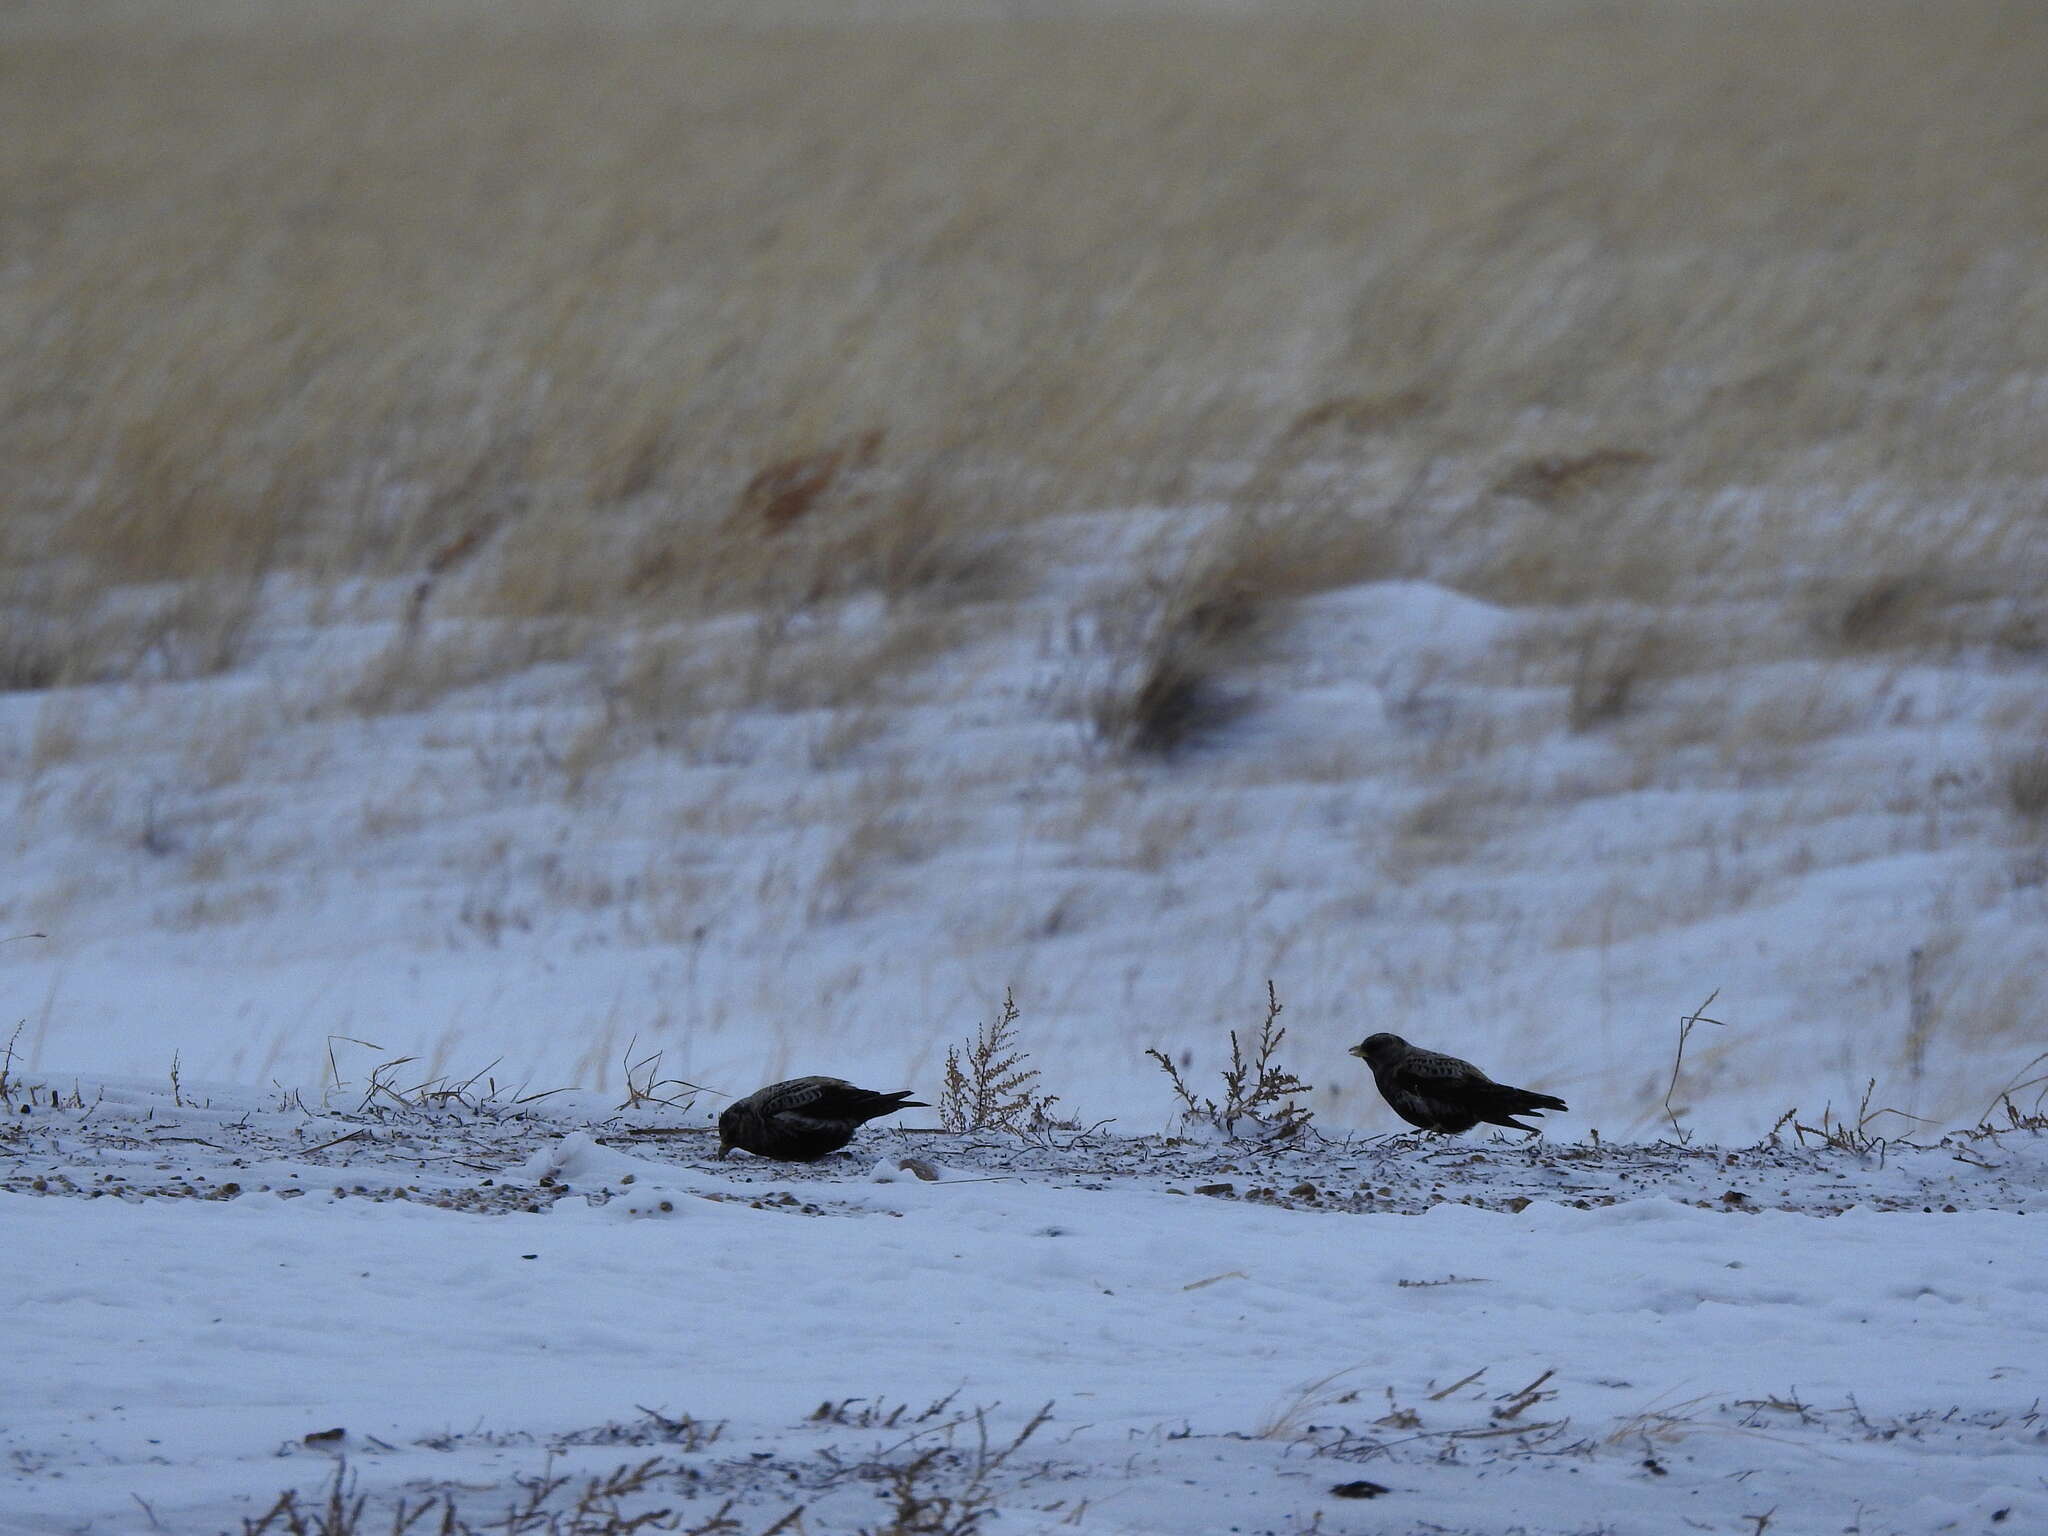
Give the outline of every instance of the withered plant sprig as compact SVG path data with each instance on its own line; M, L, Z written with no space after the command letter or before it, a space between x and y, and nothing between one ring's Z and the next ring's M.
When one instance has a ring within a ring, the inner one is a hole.
M1230 1065L1220 1072L1225 1091L1222 1100L1195 1093L1171 1059L1155 1047L1146 1052L1166 1073L1183 1107L1183 1120L1208 1124L1228 1137L1237 1137L1240 1122L1250 1122L1268 1143L1291 1139L1309 1127L1314 1114L1293 1097L1314 1089L1279 1064L1276 1054L1287 1033L1276 1021L1282 1010L1273 981L1268 982L1268 1009L1248 1056L1237 1031L1230 1031Z
M1017 1041L1016 1024L1020 1015L1012 992L1007 988L1001 1013L995 1022L980 1025L973 1040L947 1051L939 1110L942 1127L955 1132L998 1130L1023 1134L1038 1133L1061 1124L1053 1114L1059 1098L1035 1092L1040 1073L1028 1065L1029 1055Z

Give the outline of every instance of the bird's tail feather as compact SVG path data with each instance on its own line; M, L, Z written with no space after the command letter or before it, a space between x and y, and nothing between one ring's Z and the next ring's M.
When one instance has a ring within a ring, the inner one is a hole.
M1538 1128L1515 1120L1513 1116L1549 1110L1565 1111L1569 1108L1564 1101L1554 1096L1496 1084L1496 1091L1489 1095L1490 1102L1480 1118L1490 1124L1509 1126L1520 1130L1533 1131Z
M848 1114L863 1119L872 1119L910 1107L931 1107L923 1101L918 1101L910 1097L910 1089L890 1093L863 1091L857 1096L849 1096L844 1108Z

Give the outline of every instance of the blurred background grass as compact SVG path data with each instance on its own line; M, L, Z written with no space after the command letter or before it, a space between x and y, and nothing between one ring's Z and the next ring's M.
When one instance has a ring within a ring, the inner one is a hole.
M1289 481L1303 460L1349 467L1348 501L1383 497L1421 471L1457 519L1417 515L1388 560L1514 602L1779 583L1788 567L1891 571L1939 557L1986 580L2038 556L2048 462L2047 17L2032 3L1503 3L1078 6L828 6L133 3L10 6L0 32L0 494L5 496L5 672L18 685L231 666L262 576L282 569L315 580L471 565L478 612L606 616L804 598L899 513L934 527L1215 492L1215 465L1270 507L1330 495ZM806 573L734 505L762 469L867 440L866 484ZM1835 507L1730 527L1715 493L1760 484L1824 489Z

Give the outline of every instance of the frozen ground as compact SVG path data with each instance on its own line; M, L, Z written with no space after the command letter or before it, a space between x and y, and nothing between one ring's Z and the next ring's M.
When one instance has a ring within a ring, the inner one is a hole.
M618 1531L661 1509L651 1528L730 1532L803 1531L1530 1533L2018 1532L2048 1523L2048 1329L2038 1299L2048 1285L2048 1143L2027 1131L1868 1150L1348 1138L1282 1148L1095 1136L952 1136L876 1130L816 1168L710 1158L710 1140L668 1112L617 1114L593 1096L433 1110L354 1098L318 1112L269 1094L117 1083L25 1099L0 1140L0 1293L8 1296L0 1531L112 1533L318 1529L340 1471L370 1533L389 1529L397 1502L482 1529Z

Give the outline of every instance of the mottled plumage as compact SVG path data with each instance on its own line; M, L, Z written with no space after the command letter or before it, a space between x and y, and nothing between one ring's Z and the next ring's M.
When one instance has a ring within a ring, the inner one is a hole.
M1378 1089L1391 1108L1410 1125L1447 1134L1461 1134L1481 1122L1534 1132L1540 1128L1513 1119L1514 1115L1567 1110L1565 1102L1552 1096L1496 1083L1474 1065L1458 1058L1415 1047L1396 1035L1379 1032L1349 1051L1370 1065Z
M837 1077L811 1076L771 1084L730 1105L720 1116L720 1159L735 1147L771 1159L790 1162L814 1162L845 1146L865 1121L909 1107L929 1107L910 1097L910 1090L884 1093L861 1089Z

